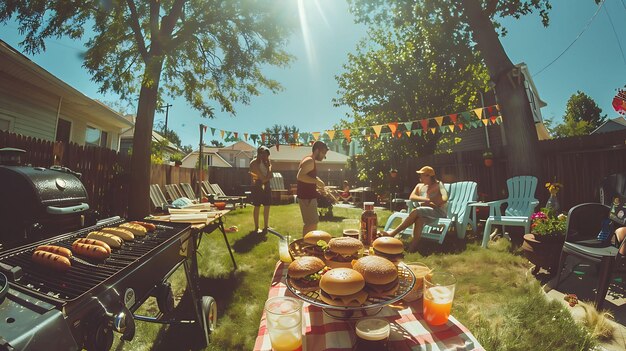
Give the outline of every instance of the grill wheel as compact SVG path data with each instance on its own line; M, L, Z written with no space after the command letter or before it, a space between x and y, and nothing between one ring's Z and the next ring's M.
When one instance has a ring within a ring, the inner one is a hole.
M97 326L92 332L88 334L85 347L88 351L108 351L112 347L113 341L113 331L105 325L103 317L97 324Z
M214 298L210 296L202 296L202 313L204 325L205 330L204 330L207 342L210 342L210 335L215 329L217 322L217 306L216 302Z

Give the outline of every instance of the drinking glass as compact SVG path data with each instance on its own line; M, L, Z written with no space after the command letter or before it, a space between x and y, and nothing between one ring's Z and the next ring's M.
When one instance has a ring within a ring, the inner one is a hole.
M266 319L267 328L270 338L272 349L275 351L302 351L302 305L301 301L291 297L278 296L268 299L265 305Z
M403 299L406 302L412 302L422 298L423 294L423 280L427 275L431 274L432 270L426 264L419 262L410 262L405 265L412 271L415 276L415 284L411 291L407 293Z
M291 241L291 236L289 235L285 235L279 239L279 257L282 262L288 263L292 262L292 259L289 252L289 245Z
M456 280L452 273L435 271L430 275L425 276L423 281L424 285L423 300L423 311L424 317L428 324L433 325L440 325L444 324L448 321L454 296L456 284Z
M360 229L360 221L357 219L344 219L342 222L342 230L343 236L350 237L357 239L359 239Z
M357 351L381 351L388 350L388 341L390 333L390 325L387 320L378 318L366 318L358 321L355 326L355 330L357 338L354 350Z

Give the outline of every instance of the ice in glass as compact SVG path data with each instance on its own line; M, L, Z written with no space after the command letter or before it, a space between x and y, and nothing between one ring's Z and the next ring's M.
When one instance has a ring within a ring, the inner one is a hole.
M423 306L423 311L424 317L428 324L433 325L441 325L446 323L450 314L456 286L456 280L452 274L445 272L435 272L429 276L427 275L424 279Z
M302 351L302 314L301 309L302 305L300 301L291 297L278 296L268 299L265 305L267 330L268 330L273 351Z

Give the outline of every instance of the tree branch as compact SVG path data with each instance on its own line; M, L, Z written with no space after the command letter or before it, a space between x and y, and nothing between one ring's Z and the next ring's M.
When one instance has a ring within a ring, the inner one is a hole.
M128 6L130 11L131 15L129 19L129 24L133 32L138 48L140 54L144 62L147 63L149 58L144 39L141 30L139 23L139 18L135 4L133 0L126 0Z

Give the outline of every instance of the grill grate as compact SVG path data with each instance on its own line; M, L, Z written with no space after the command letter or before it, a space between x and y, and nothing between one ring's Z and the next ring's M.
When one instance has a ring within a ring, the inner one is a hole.
M174 236L181 233L181 229L157 224L157 231L149 233L144 237L136 237L133 242L127 242L119 249L113 249L111 255L103 262L92 261L82 258L85 262L71 259L72 268L66 272L60 273L46 268L31 261L31 257L35 247L42 244L42 242L19 248L0 258L0 262L13 266L21 266L24 275L14 283L33 291L56 299L69 301L77 298L137 261L146 264L151 258L150 252ZM89 232L98 230L105 227L118 225L124 223L123 219L83 229L76 232L59 236L46 241L45 244L51 244L61 246L70 249L73 242L78 238L85 237Z

